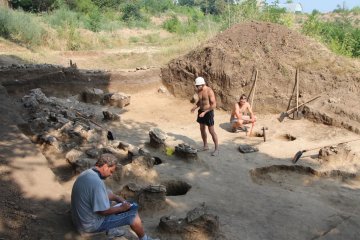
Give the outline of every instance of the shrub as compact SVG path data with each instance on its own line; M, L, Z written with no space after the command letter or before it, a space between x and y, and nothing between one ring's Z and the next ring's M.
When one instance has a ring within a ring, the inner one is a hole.
M206 14L210 14L219 15L225 12L226 7L226 3L225 0L201 0L200 5L201 10Z
M257 5L257 1L255 0L246 0L241 3L238 8L239 10L239 14L241 18L246 20L250 19L254 19L258 18L259 14L259 11Z
M45 36L46 32L41 26L40 24L33 15L27 14L21 10L16 10L16 11L8 9L0 8L0 32L1 36L5 38L25 45L29 47L40 45L44 36Z
M79 19L81 19L80 18L79 14L73 11L72 11L65 7L62 7L58 9L46 15L45 14L45 18L51 26L56 27L61 27L70 26L79 27L82 25Z
M195 6L195 1L193 0L178 0L178 4L181 6Z
M145 0L147 1L143 1L143 6L146 11L152 14L161 13L162 13L174 7L173 1L171 0Z
M121 0L92 0L92 1L97 7L102 8L111 8L115 9L118 8L123 1Z
M70 9L87 14L92 12L96 10L97 10L98 7L91 1L93 0L77 0L69 2L68 3L68 7L69 5Z
M95 10L90 13L89 12L88 19L88 29L94 32L96 32L100 31L101 27L101 19L102 21L101 13L97 10Z
M122 19L122 20L126 21L137 20L141 20L142 18L139 8L139 5L135 3L127 3L122 9L123 14Z
M281 24L282 22L282 15L286 13L286 10L287 9L278 7L278 6L275 1L275 4L269 5L265 5L265 6L260 16L260 19L264 21Z
M323 42L328 45L331 50L339 54L354 57L360 57L360 43L359 45L360 37L360 30L352 26L349 20L345 18L331 22L327 22L319 20L316 14L311 14L304 24L302 30L305 34L313 36L319 38Z
M164 22L162 27L166 30L172 33L175 33L179 31L181 27L181 23L177 17L177 16L173 15L175 16L173 16Z

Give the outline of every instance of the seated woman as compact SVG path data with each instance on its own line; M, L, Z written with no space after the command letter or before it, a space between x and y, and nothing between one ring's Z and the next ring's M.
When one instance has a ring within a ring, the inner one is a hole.
M245 131L246 131L246 128L244 128L244 124L247 124L252 123L252 128L256 122L256 118L252 110L250 105L247 101L247 97L243 94L242 93L238 102L234 104L234 106L231 115L230 122L232 126L232 131L235 132L239 128ZM248 112L250 116L245 114Z

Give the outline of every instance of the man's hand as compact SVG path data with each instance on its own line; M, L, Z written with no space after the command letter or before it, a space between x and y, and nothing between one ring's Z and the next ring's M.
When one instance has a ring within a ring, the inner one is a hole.
M199 115L200 118L205 116L206 112L207 111L203 112L200 114Z
M122 211L124 212L130 209L131 208L131 204L128 202L123 202L121 206L120 206Z
M191 113L195 113L193 112L195 111L197 107L198 106L194 107L191 109Z

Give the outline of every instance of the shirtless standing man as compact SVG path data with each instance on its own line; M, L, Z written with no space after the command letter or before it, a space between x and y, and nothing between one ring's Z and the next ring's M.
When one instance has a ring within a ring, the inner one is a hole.
M256 118L249 103L247 101L247 97L243 94L242 94L238 102L234 104L234 106L231 115L230 122L232 125L232 129L234 133L239 128L243 128L243 125L248 123L252 123L253 126L256 121ZM249 112L250 116L246 115L243 115L247 112Z
M191 110L191 114L199 107L197 121L200 125L201 136L203 141L203 149L204 151L209 149L208 145L207 140L206 126L208 126L209 133L211 134L215 147L214 151L210 155L215 156L219 154L218 141L217 135L214 129L214 110L216 106L216 102L215 95L213 91L210 87L206 86L204 78L198 76L195 80L195 84L197 89L198 99L195 106Z

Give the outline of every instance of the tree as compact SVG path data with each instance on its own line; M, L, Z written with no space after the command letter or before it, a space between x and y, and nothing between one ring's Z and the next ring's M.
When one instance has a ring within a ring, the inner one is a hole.
M52 9L53 9L55 1L57 0L13 0L9 1L10 5L14 8L17 9L19 8L25 10L23 11L39 12L48 11Z
M195 0L179 0L178 3L180 6L194 6L196 5Z
M202 0L199 5L200 5L201 10L206 14L210 14L219 15L225 12L226 8L226 4L227 4L226 0Z

